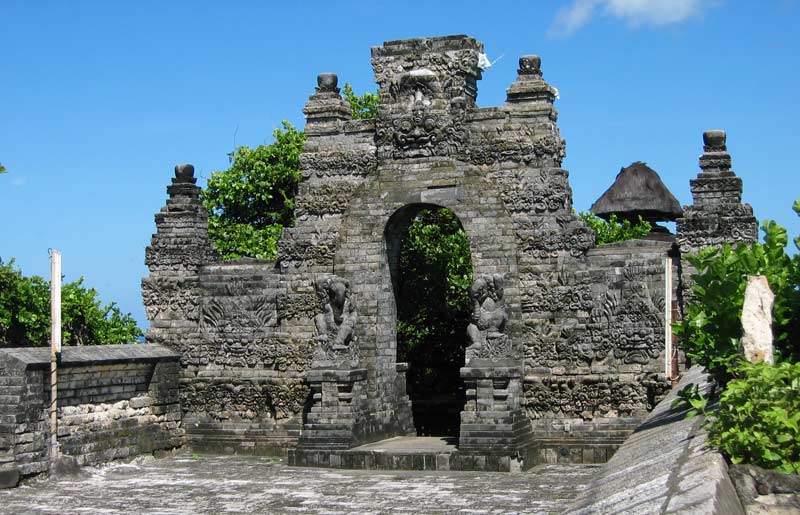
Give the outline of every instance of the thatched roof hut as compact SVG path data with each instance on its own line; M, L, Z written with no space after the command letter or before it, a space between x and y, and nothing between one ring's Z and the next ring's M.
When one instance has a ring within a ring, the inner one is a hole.
M673 221L682 216L683 212L680 203L664 184L657 173L640 160L621 170L614 182L591 207L590 211L600 217L606 219L612 214L616 214L619 219L628 219L634 222L638 220L638 215L652 224L661 221Z

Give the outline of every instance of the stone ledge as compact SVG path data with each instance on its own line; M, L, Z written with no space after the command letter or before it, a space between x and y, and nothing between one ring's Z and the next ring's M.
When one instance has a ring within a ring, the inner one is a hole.
M124 344L122 345L88 346L76 347L63 347L59 364L63 366L113 364L111 363L140 362L180 361L180 354L169 348L155 344ZM43 368L50 365L50 347L39 347L37 348L16 348L0 349L0 362L9 361L16 362L24 368Z
M685 420L686 409L670 407L679 390L691 383L699 385L702 390L708 388L708 375L699 367L694 367L684 375L681 381L653 411L594 477L589 486L564 512L570 514L618 513L650 514L655 513L693 513L735 515L745 515L728 474L726 462L720 454L705 447L706 433L701 427L703 417Z

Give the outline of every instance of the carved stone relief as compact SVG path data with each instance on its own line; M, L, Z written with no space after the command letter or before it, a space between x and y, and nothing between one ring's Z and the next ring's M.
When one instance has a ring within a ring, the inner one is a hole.
M488 130L477 132L472 134L466 153L470 162L476 165L490 165L500 162L509 161L536 166L560 166L563 159L566 155L566 141L560 138L554 125L541 126L536 128L529 125L523 125L513 130L506 128L501 132Z
M543 221L536 221L532 222L522 221L517 224L516 236L520 250L534 258L557 258L561 252L567 252L574 257L582 256L595 245L595 233L590 229L575 221L575 217L565 215L556 217L558 227Z
M197 381L191 382L181 389L181 403L184 411L205 414L215 420L235 420L239 419L250 420L267 418L277 420L300 417L309 392L308 387L299 379L287 379L276 383L242 382L238 383Z
M568 213L572 202L572 193L565 174L554 172L542 172L534 174L523 171L504 171L493 175L500 192L505 207L512 213L544 214L549 213Z
M322 217L326 215L334 215L343 213L346 209L355 190L359 185L356 183L339 181L334 183L327 183L304 192L298 196L296 204L296 215L299 220L306 220L312 216Z
M504 298L504 278L502 274L479 276L474 282L470 290L470 295L473 305L473 310L470 323L467 328L467 346L465 356L467 364L474 358L496 361L504 359L514 358L516 354L512 340L506 332L506 327L509 317L507 305Z
M606 417L629 416L652 408L649 402L648 389L641 381L625 382L620 380L618 376L590 376L582 377L556 376L527 381L524 385L524 402L529 418L534 419L556 416L560 417L590 419L597 417Z
M621 292L608 291L592 312L591 321L586 327L593 344L596 359L603 359L612 350L615 358L627 364L633 363L646 364L660 356L664 349L664 323L663 319L664 307L664 294L647 282L646 267L630 265L623 270L624 281Z
M336 276L329 276L318 280L315 285L319 304L322 308L321 312L315 316L314 321L317 333L315 338L316 346L314 354L314 360L331 361L342 364L348 363L353 366L357 365L359 358L358 340L355 334L355 326L357 321L358 313L348 281Z
M321 235L317 235L311 239L293 239L291 230L286 230L283 232L289 236L281 239L278 243L278 261L282 267L309 265L316 265L327 266L332 265L337 245L338 232L326 233Z
M457 154L462 150L466 136L466 132L463 127L463 120L454 117L443 111L436 111L423 106L415 106L411 112L394 116L388 125L379 125L376 136L380 148L390 147L394 149L391 154L395 159L403 158L437 156L453 155Z
M142 295L148 320L173 319L181 319L195 321L199 319L198 300L199 296L195 285L191 285L181 281L172 280L165 278L148 278L142 282Z
M324 178L343 176L365 176L374 171L377 165L377 160L374 152L362 151L353 151L343 149L341 150L300 154L301 173L304 181L313 177Z
M590 282L587 277L577 281L575 276L562 269L561 271L532 277L524 282L525 286L522 295L521 305L524 313L537 313L571 311L575 312L580 311L590 312L594 306L594 298L592 294Z

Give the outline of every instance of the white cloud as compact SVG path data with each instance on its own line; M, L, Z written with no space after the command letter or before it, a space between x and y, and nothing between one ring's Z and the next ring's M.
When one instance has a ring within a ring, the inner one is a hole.
M604 15L626 20L632 26L648 25L658 27L680 22L697 15L701 13L703 9L713 2L713 0L575 0L572 4L559 10L550 29L550 34L561 35L569 35L589 23L594 15L599 11Z

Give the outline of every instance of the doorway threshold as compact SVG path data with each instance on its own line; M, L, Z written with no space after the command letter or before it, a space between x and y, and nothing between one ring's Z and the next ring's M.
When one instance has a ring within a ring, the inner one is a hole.
M333 450L298 448L289 450L288 462L290 466L313 467L366 470L410 470L433 471L478 471L511 472L522 470L523 466L520 459L514 456L489 454L463 453L458 450L455 437L421 437L399 436L344 450Z

